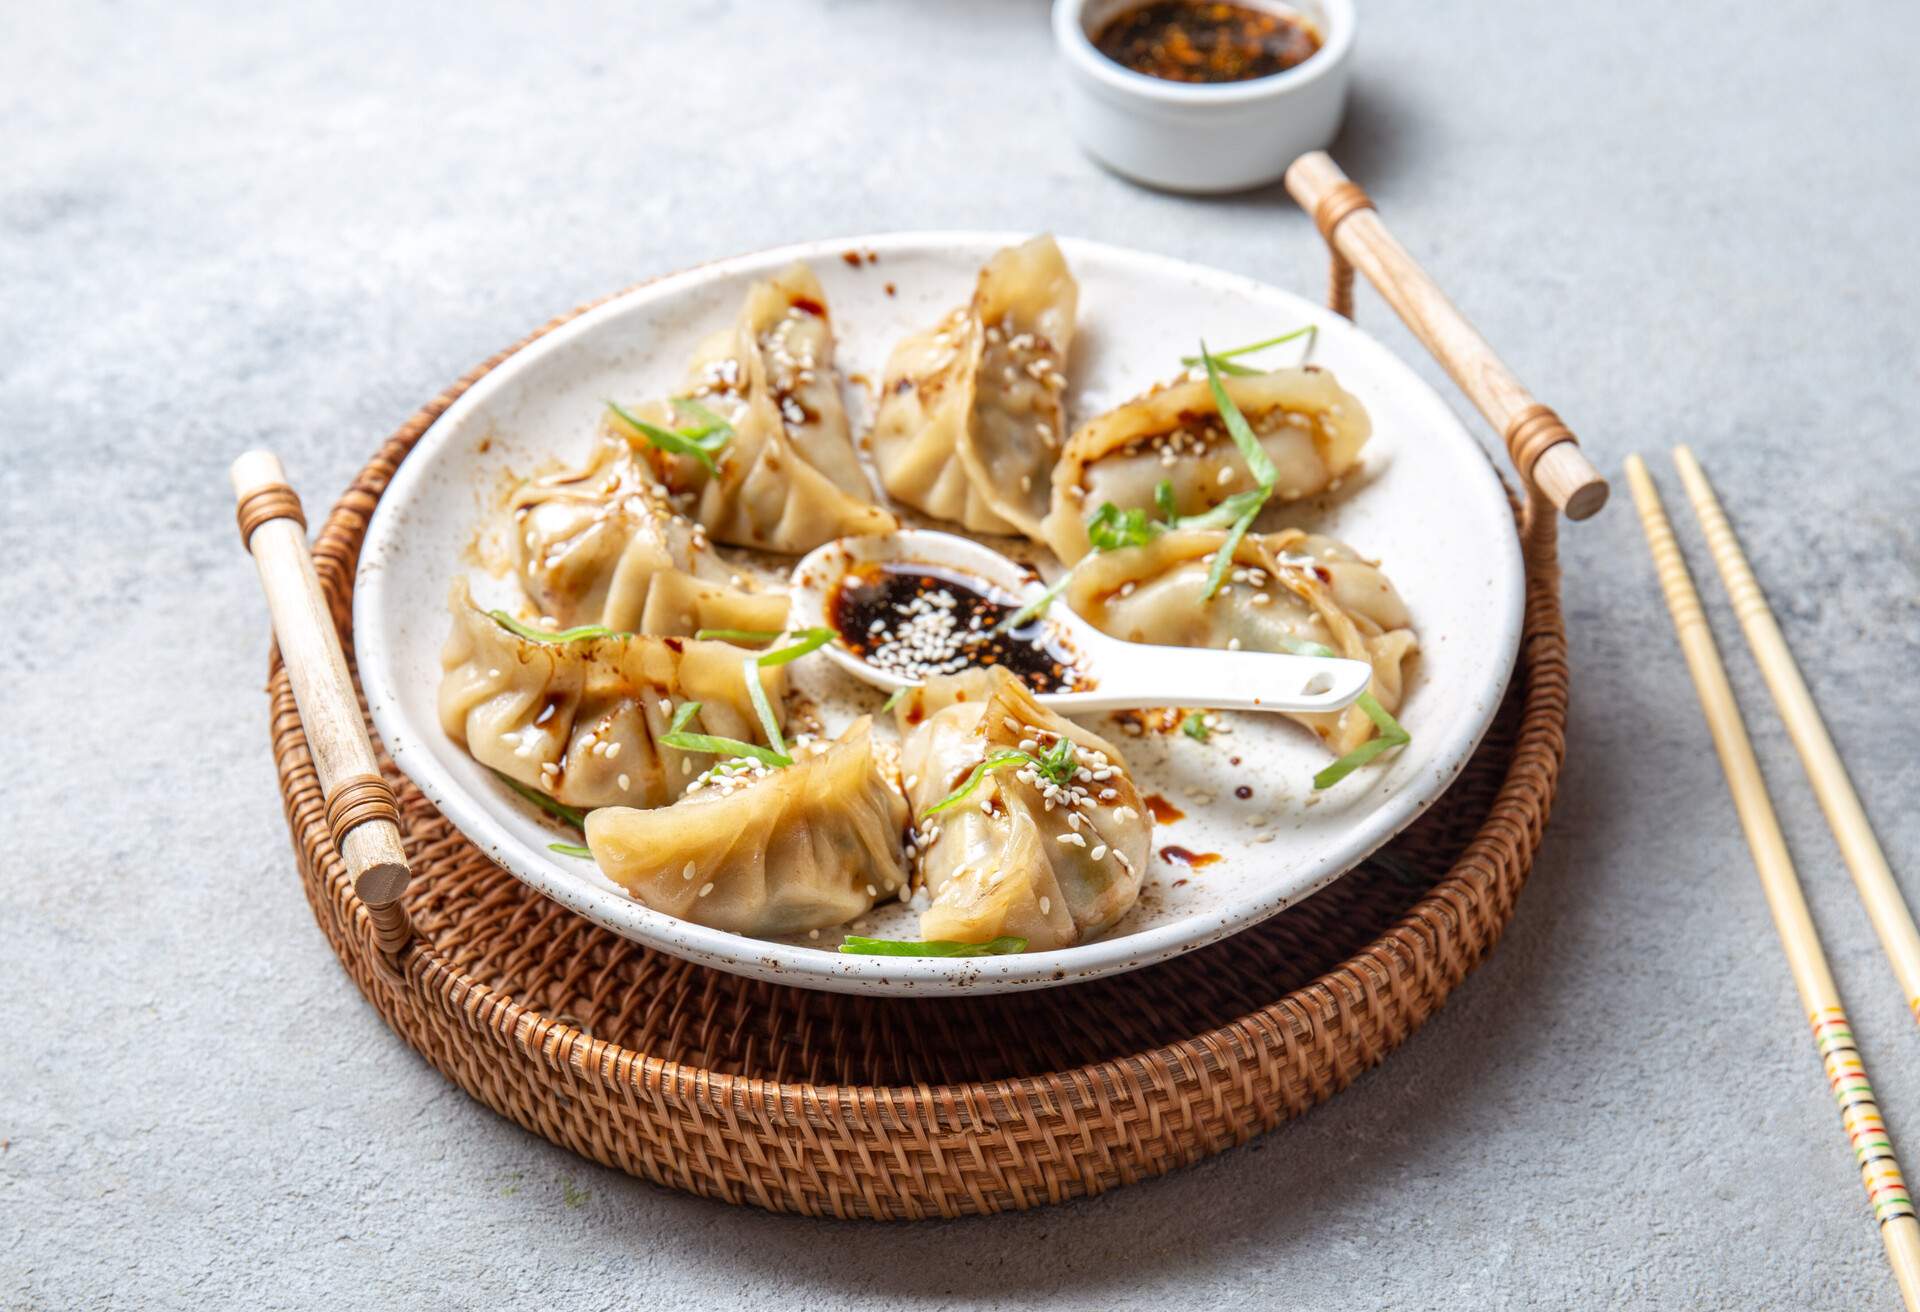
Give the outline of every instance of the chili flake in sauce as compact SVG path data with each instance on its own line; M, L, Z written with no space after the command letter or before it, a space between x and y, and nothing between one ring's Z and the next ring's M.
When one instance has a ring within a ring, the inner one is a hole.
M1323 40L1312 22L1296 12L1198 0L1154 0L1121 13L1102 27L1093 43L1104 55L1134 72L1164 80L1193 83L1227 83L1269 76L1298 66L1319 50Z

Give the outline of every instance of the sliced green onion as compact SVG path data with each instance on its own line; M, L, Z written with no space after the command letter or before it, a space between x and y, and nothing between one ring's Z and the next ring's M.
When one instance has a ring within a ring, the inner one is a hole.
M548 845L550 850L563 855L585 859L592 859L593 855L590 848L584 845L560 843L551 843Z
M1171 480L1162 479L1155 486L1155 503L1168 525L1175 525L1179 519L1174 487Z
M910 957L965 957L1014 954L1024 951L1028 943L1028 939L1012 936L1001 936L983 943L969 943L946 940L907 941L878 939L848 935L838 949L845 954Z
M701 423L694 428L678 430L684 435L696 441L717 434L723 434L727 440L737 435L729 421L691 397L672 397L670 403L675 410L692 416Z
M1226 368L1226 372L1239 375L1255 374L1261 371L1243 366L1227 364L1235 357L1251 354L1304 337L1311 339L1317 335L1317 325L1306 326L1264 341L1212 353L1214 360ZM1180 362L1188 368L1199 367L1203 362L1203 356L1183 356Z
M1182 721L1180 727L1183 733L1197 741L1207 742L1211 733L1206 724L1204 713L1199 711L1191 711Z
M787 755L786 746L770 701L761 682L759 658L750 657L742 662L742 671L748 694L764 733L773 752L783 757Z
M832 629L822 627L792 631L800 640L791 645L764 653L757 658L758 664L764 668L785 664L804 656L830 643L836 635Z
M703 705L700 701L685 701L676 708L670 721L668 731L658 739L660 744L680 751L706 753L725 759L745 758L776 768L792 765L792 759L783 753L732 738L687 731L687 727ZM749 678L749 687L757 685L757 678Z
M1411 735L1378 701L1371 692L1365 692L1354 702L1376 726L1379 734L1325 767L1313 777L1313 787L1317 790L1329 787L1390 749L1411 743ZM1283 649L1292 654L1339 659L1339 654L1328 646L1308 639L1288 636L1279 639Z
M926 810L922 818L933 815L957 805L973 793L990 771L1010 763L1035 763L1034 758L1025 752L1010 750L1004 750L989 756L974 767L960 787L948 796Z
M1112 502L1105 502L1085 524L1089 545L1101 552L1144 545L1163 529L1162 525L1150 522L1146 511L1138 507L1122 510Z
M553 797L530 788L500 771L493 770L497 777L519 796L546 812L578 828L583 828L586 816L584 811L563 804Z
M783 636L784 631L768 631L718 628L697 630L694 636L697 640L713 640L737 643L771 643Z
M535 628L514 619L501 609L487 611L488 616L502 627L522 638L545 644L561 644L609 637L626 636L604 626L580 626L560 631L551 631Z
M1252 431L1250 426L1223 384L1215 357L1209 354L1203 339L1201 345L1201 358L1206 367L1210 391L1222 420L1260 488L1269 493L1278 480L1277 470Z
M794 763L791 757L758 745L726 737L688 732L671 732L658 739L661 745L685 752L711 754L724 759L746 758L774 768L784 768Z
M638 418L613 401L607 401L608 407L618 419L658 449L695 458L712 476L717 474L716 456L733 436L733 430L722 421L722 429L715 429L710 426L686 432L659 427Z
M880 708L882 713L891 712L910 690L907 686L902 686L891 693Z
M1058 787L1070 782L1078 770L1077 747L1071 738L1063 736L1033 762L1036 771Z
M1226 528L1245 515L1250 513L1256 516L1268 498L1268 492L1255 488L1233 494L1206 512L1177 519L1170 527L1181 530Z
M1235 520L1217 551L1202 596L1203 601L1210 600L1219 590L1231 570L1234 554L1260 509L1260 505L1255 505Z
M1379 734L1332 763L1315 775L1312 782L1315 790L1325 789L1339 782L1356 769L1370 762L1387 751L1408 744L1411 736L1391 714L1386 711L1372 693L1362 693L1355 703L1372 720Z
M1325 658L1339 659L1341 655L1333 649L1316 641L1291 635L1284 635L1278 640L1285 653Z
M998 628L1003 631L1010 631L1021 627L1044 615L1054 601L1068 586L1072 573L1070 569L1059 581L1049 587L1039 596L1002 620Z

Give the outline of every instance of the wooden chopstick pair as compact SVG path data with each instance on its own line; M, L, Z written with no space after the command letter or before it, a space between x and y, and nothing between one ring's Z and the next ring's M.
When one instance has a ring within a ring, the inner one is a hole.
M1631 456L1625 468L1663 592L1793 975L1906 1306L1920 1312L1920 1223L1885 1127L1710 628L1651 477L1639 456ZM1920 1020L1920 935L1800 673L1706 476L1691 452L1683 445L1673 455L1743 630L1793 740L1909 1006Z

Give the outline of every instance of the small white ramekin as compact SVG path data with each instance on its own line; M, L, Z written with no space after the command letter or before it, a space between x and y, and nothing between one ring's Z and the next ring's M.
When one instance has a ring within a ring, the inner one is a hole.
M1355 24L1353 0L1300 0L1284 7L1271 0L1237 0L1253 7L1290 8L1315 22L1323 38L1323 48L1294 68L1267 77L1232 83L1190 84L1139 75L1107 58L1093 45L1092 36L1110 18L1142 0L1055 0L1052 15L1054 37L1061 56L1068 121L1073 135L1092 156L1120 174L1153 187L1190 193L1221 193L1246 189L1276 181L1299 154L1327 147L1338 132L1347 98Z

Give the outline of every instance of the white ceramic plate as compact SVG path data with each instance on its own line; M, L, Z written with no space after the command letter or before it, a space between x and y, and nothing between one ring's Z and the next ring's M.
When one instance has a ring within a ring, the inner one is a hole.
M375 724L397 764L472 842L535 889L625 937L700 963L776 982L848 992L936 995L1046 987L1126 971L1189 951L1262 920L1320 888L1399 833L1454 780L1490 724L1514 664L1522 619L1523 568L1506 500L1484 452L1435 393L1385 348L1318 304L1237 275L1089 241L1061 240L1082 292L1067 404L1076 423L1173 374L1202 334L1216 350L1313 322L1321 327L1312 356L1367 405L1375 427L1362 470L1337 494L1288 509L1282 518L1327 532L1380 560L1408 603L1423 647L1401 716L1412 744L1318 796L1308 782L1327 756L1305 731L1275 718L1241 714L1205 745L1179 734L1130 737L1102 715L1088 725L1120 743L1142 785L1186 814L1155 831L1156 854L1138 907L1105 938L1054 952L967 959L862 958L835 953L841 930L785 941L757 940L694 925L647 909L582 861L550 853L548 843L566 838L442 734L435 709L450 578L466 570L479 597L501 596L502 581L473 564L475 535L507 480L587 451L608 398L636 401L671 391L698 336L731 320L747 285L797 258L809 261L826 286L844 370L877 381L891 344L967 299L978 267L996 250L1029 234L913 233L811 243L722 261L654 281L552 331L482 379L438 420L400 467L368 528L353 606L359 668ZM795 683L821 701L829 730L882 700L822 659L795 665ZM859 933L918 938L909 909L889 902L859 923ZM1171 846L1221 857L1191 869L1160 854ZM850 249L878 256L855 269L841 257ZM850 404L863 416L861 387L850 386ZM1296 358L1278 347L1273 364Z

